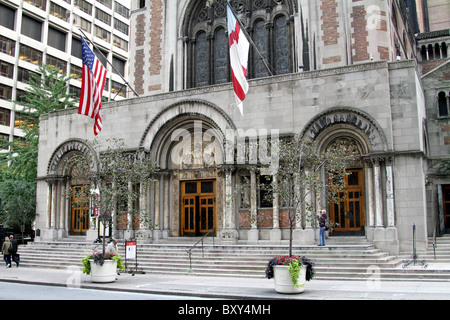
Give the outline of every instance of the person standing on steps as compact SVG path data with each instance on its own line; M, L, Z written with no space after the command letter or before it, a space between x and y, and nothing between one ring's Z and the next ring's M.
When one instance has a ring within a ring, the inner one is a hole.
M2 248L1 253L3 254L5 263L6 263L6 267L9 268L11 267L11 255L9 250L11 246L11 241L10 243L9 237L5 237L5 240L2 246Z
M9 235L11 236L9 237L11 245L9 250L11 255L12 260L16 263L16 267L19 267L19 256L17 253L18 249L18 245L16 240L14 239L13 235ZM11 264L11 261L10 262Z
M112 237L111 241L106 248L105 252L113 253L117 253L118 249L117 251L117 240L113 238Z
M317 218L319 222L319 245L317 246L325 246L325 237L326 221L327 217L326 214L326 210L320 210L318 215Z

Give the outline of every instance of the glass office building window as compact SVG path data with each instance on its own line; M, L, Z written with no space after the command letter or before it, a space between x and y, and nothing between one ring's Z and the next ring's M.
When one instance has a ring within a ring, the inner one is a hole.
M60 73L67 73L67 62L61 59L54 57L50 55L47 55L47 63L55 68L60 70Z
M0 36L0 52L7 54L11 56L15 56L15 46L16 42L15 41L10 39L3 36Z
M73 21L74 25L87 32L87 33L91 33L92 23L87 20L75 14L74 15Z
M109 43L110 41L110 32L109 32L102 28L97 26L94 27L94 32L95 36L96 36L104 41Z
M11 112L9 109L1 108L0 109L0 125L6 126L10 126L10 122Z
M52 2L50 4L50 14L54 16L67 22L69 21L70 17L70 12L66 9Z
M24 2L30 3L31 4L38 8L44 10L42 11L46 11L46 8L47 0L25 0Z
M25 15L22 15L22 20L21 33L35 40L40 41L41 41L42 35L42 22L36 20L32 18Z
M123 50L128 51L128 47L129 45L128 41L125 40L120 38L114 35L113 38L113 45Z
M81 10L86 13L90 15L92 15L92 4L91 4L84 0L75 0L74 4Z
M114 11L124 17L128 19L129 17L130 10L124 6L117 2L115 2L115 6Z
M103 22L108 25L111 25L111 16L105 12L97 8L96 11L95 15L96 19L97 19Z
M15 10L12 9L2 4L0 4L0 25L9 29L14 30L15 24Z
M12 87L2 84L0 84L0 99L7 100L11 100L12 98Z
M65 52L66 48L66 35L65 33L51 27L49 27L48 32L48 45L61 51Z
M0 75L4 77L6 77L12 79L13 77L14 65L3 61L0 61Z
M36 65L42 65L42 52L25 45L21 44L20 43L19 52L19 59L22 60L32 63Z

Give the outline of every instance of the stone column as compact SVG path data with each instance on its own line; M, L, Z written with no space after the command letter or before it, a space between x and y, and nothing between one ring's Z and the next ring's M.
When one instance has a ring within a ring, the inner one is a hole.
M151 240L151 231L149 227L148 222L152 220L151 216L150 203L148 202L149 196L149 187L147 183L141 182L139 186L139 230L136 231L135 237L141 241L146 241L147 243L150 238Z
M386 196L387 218L387 226L390 227L396 226L395 225L394 200L393 181L392 163L392 159L390 157L386 163Z
M383 227L383 214L382 199L381 180L380 159L377 158L373 160L374 164L374 189L375 207L376 223L376 227Z
M52 198L53 184L51 180L47 180L47 211L46 228L50 229L51 227L51 221L52 203Z
M52 183L52 197L51 220L51 227L52 229L56 229L57 225L57 187L58 183L55 179Z
M163 177L164 185L164 193L163 198L164 196L163 219L163 229L162 233L163 238L168 238L170 233L169 219L170 213L170 200L169 202L170 196L170 178L169 174L165 174Z
M56 240L58 236L57 231L56 219L57 201L57 182L56 177L50 177L47 181L48 187L47 210L46 230L41 230L41 236L43 240Z
M156 242L160 239L161 235L160 211L160 200L161 176L158 176L159 180L156 180L153 185L153 190L154 190L153 194L154 198L154 223L155 227L153 231L153 240Z
M373 179L374 172L371 161L366 161L365 175L366 179L365 180L365 187L367 191L366 196L367 194L366 206L367 210L366 211L366 220L368 223L366 231L366 236L368 240L372 241L374 236L375 221L374 202L374 177Z
M126 229L124 233L124 238L127 239L133 239L135 235L134 234L134 215L132 214L133 210L133 203L131 195L131 193L135 191L133 191L133 183L129 180L127 184L128 195L127 202L127 216L126 223L127 221Z
M272 216L273 222L272 229L270 233L270 240L273 241L280 241L281 239L281 230L279 226L279 197L278 193L274 192L273 197L273 218ZM273 176L273 184L278 187L278 177L275 173Z
M63 238L67 237L66 220L67 213L66 208L67 198L66 191L67 179L63 177L59 180L58 184L59 192L59 203L58 222L59 220L58 227L58 236L59 238Z
M223 228L221 232L221 237L222 241L227 241L236 242L238 238L238 234L235 225L235 219L233 207L233 191L232 176L233 168L229 166L225 166L223 170L225 175L224 182L225 186L224 191L224 207Z
M259 232L257 228L257 192L256 173L254 168L251 168L250 171L250 191L251 213L251 228L248 232L248 240L251 241L257 241L259 238Z

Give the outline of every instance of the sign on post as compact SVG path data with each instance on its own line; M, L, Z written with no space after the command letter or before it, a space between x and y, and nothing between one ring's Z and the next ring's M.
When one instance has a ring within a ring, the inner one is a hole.
M125 267L127 270L127 264L128 260L135 260L135 266L129 268L128 273L132 273L133 277L135 273L139 273L143 274L145 273L142 269L138 271L137 252L137 241L133 239L129 239L131 240L125 240Z
M136 259L136 241L127 241L126 244L126 259Z

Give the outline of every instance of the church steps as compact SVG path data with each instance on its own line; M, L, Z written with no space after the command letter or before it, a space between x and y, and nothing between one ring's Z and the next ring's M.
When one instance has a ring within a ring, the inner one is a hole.
M204 248L198 247L192 250L190 261L187 251L193 245L184 243L178 244L138 244L137 253L139 270L149 273L219 276L247 277L264 278L266 265L275 256L288 254L288 245L229 245L216 242L213 247L212 243L205 244ZM329 241L326 247L308 246L293 246L293 254L300 256L305 256L315 262L316 279L353 280L372 279L376 277L385 280L399 280L412 281L416 280L439 281L450 281L450 270L431 270L416 266L402 268L403 260L411 260L411 254L405 253L398 257L394 257L366 242L350 245L341 243ZM81 267L81 259L87 254L92 253L94 249L101 252L101 244L94 244L79 241L75 243L61 242L38 242L18 247L23 266L43 268L66 268L74 266ZM449 254L445 252L447 244L438 240L436 254L437 260L434 260L432 247L425 253L419 253L419 260L424 259L428 262L447 262ZM120 254L125 258L124 245L119 244ZM135 260L127 260L127 267L134 267Z

